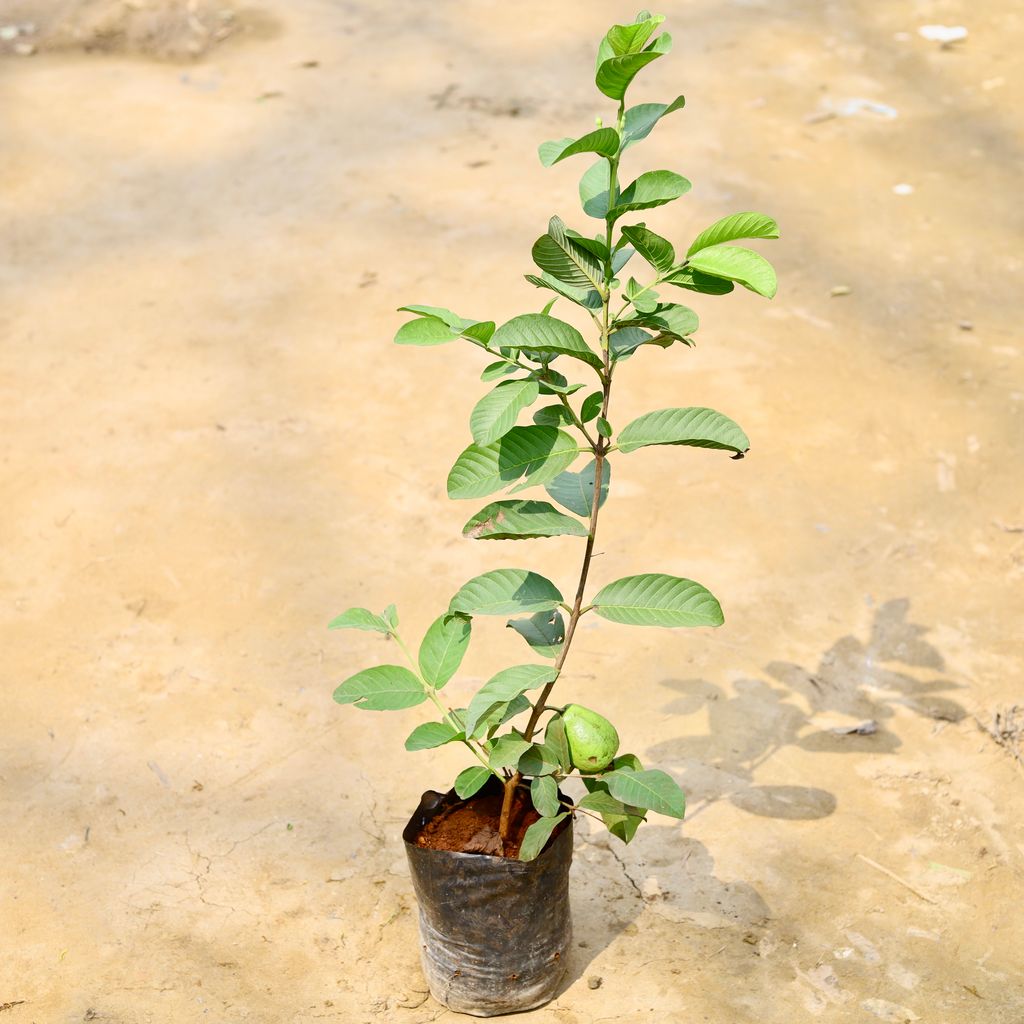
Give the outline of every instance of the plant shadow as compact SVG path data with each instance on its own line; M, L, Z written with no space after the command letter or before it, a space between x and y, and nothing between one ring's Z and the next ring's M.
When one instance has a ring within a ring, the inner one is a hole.
M701 679L665 680L663 684L678 695L663 709L671 714L690 715L706 707L710 729L705 735L687 736L658 743L647 751L649 758L673 774L693 800L705 801L699 810L723 798L750 814L783 819L813 819L827 816L837 808L834 795L821 788L753 783L754 772L787 745L818 753L892 753L902 745L891 725L897 708L903 707L934 721L960 722L968 712L946 694L963 686L941 676L946 664L939 650L925 638L928 628L909 620L910 600L900 597L878 607L866 642L849 633L828 647L814 671L792 662L772 661L764 668L768 679L740 679L734 683L732 696L715 684ZM814 719L825 712L849 717L849 724L826 728L813 728Z

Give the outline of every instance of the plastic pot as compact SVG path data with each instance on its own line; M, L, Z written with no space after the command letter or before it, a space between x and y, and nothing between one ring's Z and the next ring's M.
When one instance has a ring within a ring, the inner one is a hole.
M453 790L445 794L427 791L403 833L414 889L418 901L422 967L432 996L455 1012L485 1017L524 1011L544 1005L554 997L567 966L571 935L568 881L573 845L571 817L535 860L527 862L495 856L430 849L416 845L416 838L426 822L462 801Z

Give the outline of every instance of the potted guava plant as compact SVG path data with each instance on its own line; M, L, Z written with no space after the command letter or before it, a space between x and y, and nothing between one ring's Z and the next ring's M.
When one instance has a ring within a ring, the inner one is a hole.
M544 167L580 155L596 158L578 185L583 213L601 223L595 236L574 229L554 215L531 251L538 271L525 279L553 295L540 311L515 316L499 326L426 304L400 307L413 316L394 337L399 345L434 346L456 341L488 358L480 378L490 387L469 413L470 443L447 474L447 494L455 500L489 499L462 527L465 537L483 541L565 537L582 544L581 570L569 597L541 572L526 568L486 570L460 586L413 652L401 634L396 609L350 608L329 626L374 631L392 640L407 663L369 667L340 683L333 699L366 711L393 711L431 704L434 718L415 726L404 745L411 752L460 743L472 760L447 792L427 791L403 834L420 911L421 957L432 995L453 1010L484 1016L530 1009L552 999L564 971L570 936L568 878L574 817L585 814L602 822L616 839L628 844L649 812L683 818L685 796L670 775L621 750L613 723L585 704L585 694L555 695L581 618L588 614L628 626L717 627L724 621L719 601L698 582L658 572L641 572L588 589L600 511L610 491L611 463L649 445L672 445L719 450L741 459L749 446L747 435L730 417L705 407L661 408L614 427L611 398L621 364L652 349L693 348L698 315L674 299L672 289L718 297L740 285L769 299L776 292L776 273L761 255L733 241L779 237L774 219L748 211L725 217L699 233L682 254L646 225L645 212L684 196L691 183L672 170L647 170L625 184L621 166L630 149L649 135L661 119L683 108L684 98L626 106L626 93L639 72L671 50L663 16L640 12L632 23L613 26L599 43L596 66L596 88L618 107L613 119L580 136L542 143L538 151ZM534 660L501 668L461 707L452 707L443 690L457 672L474 631L495 617L520 634ZM569 321L551 315L558 301L591 331L592 343ZM623 272L631 262L647 266L635 276ZM532 407L532 423L518 423Z

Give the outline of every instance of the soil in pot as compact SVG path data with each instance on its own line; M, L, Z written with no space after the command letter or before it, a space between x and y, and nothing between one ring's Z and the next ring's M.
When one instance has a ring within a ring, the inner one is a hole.
M464 853L479 853L497 856L503 856L502 844L499 833L499 822L504 794L500 791L480 794L443 811L424 825L415 838L416 845L423 848ZM532 806L526 791L522 790L515 795L511 816L512 830L503 855L517 859L525 832L540 816Z

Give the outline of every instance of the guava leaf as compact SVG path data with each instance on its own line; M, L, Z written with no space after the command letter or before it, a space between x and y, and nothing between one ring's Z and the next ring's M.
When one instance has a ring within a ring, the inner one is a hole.
M544 817L552 817L558 814L561 806L558 794L558 784L552 776L538 776L531 781L531 798L534 808Z
M577 474L567 470L561 473L544 486L549 496L560 505L577 515L589 517L592 510L593 496L596 468L594 459ZM603 505L607 497L611 474L611 465L609 460L605 459L602 471L602 480L599 504Z
M655 769L650 770L621 772L615 771L605 774L602 779L613 797L627 804L681 819L685 813L685 796L676 782L663 771Z
M540 657L555 658L559 654L565 635L565 625L561 613L557 611L541 611L527 618L509 620L506 628L511 628L520 634Z
M777 280L775 271L769 262L757 252L742 247L727 245L713 245L699 251L689 258L689 266L704 273L734 281L754 292L768 298L773 298L777 290Z
M428 698L420 680L409 670L401 666L383 665L364 670L349 678L335 689L332 699L341 704L354 704L362 710L398 710L418 705Z
M533 403L539 395L539 386L534 380L518 380L499 383L476 404L470 416L470 428L475 444L482 446L490 444L504 435L515 425L519 412Z
M465 733L457 730L447 722L427 722L416 727L405 741L405 750L414 751L437 748L450 742L464 739Z
M608 620L624 624L646 626L681 627L719 626L725 621L719 603L707 589L692 580L663 574L641 574L623 578L607 585L592 600L595 613Z
M644 446L659 445L679 445L724 450L742 454L749 450L750 445L748 437L734 421L712 409L701 407L690 407L659 410L645 414L632 421L620 432L617 441L620 450L627 453Z
M455 781L454 788L458 796L463 799L467 799L479 791L491 776L492 772L480 765L475 765L460 772Z
M418 658L419 667L425 681L435 689L440 689L448 682L459 668L469 644L471 632L471 621L466 615L446 613L438 617L429 628L420 647Z
M537 858L543 850L552 834L561 822L568 816L567 811L551 817L542 817L528 828L525 834L520 848L519 859L523 861L531 861Z
M559 512L547 502L523 500L506 500L491 503L471 518L463 528L463 534L473 539L487 539L510 540L562 536L587 536L588 532L584 524Z
M688 257L705 248L734 240L752 238L777 239L779 235L778 225L775 220L763 214L752 212L741 212L722 218L699 234L687 251Z

